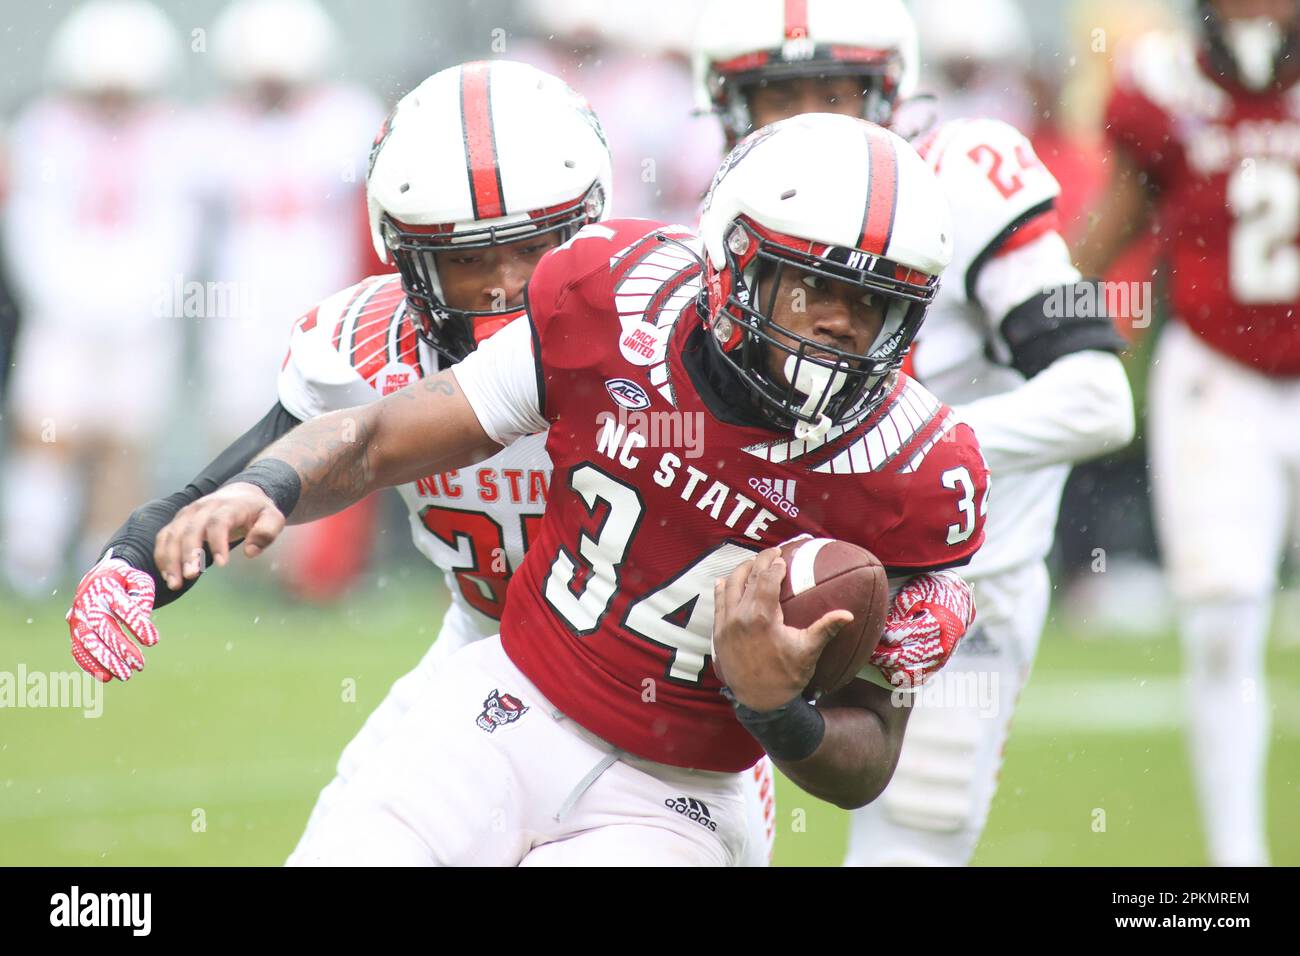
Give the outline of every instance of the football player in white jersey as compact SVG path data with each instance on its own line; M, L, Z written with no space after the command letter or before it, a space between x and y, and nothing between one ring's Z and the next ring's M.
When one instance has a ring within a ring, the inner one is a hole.
M188 587L162 581L154 561L154 536L178 511L240 471L259 451L302 421L336 410L365 404L460 361L482 341L523 314L524 287L540 257L588 224L607 218L611 193L611 158L598 120L585 101L556 78L521 63L499 61L464 64L435 74L401 100L381 128L372 149L366 190L376 254L397 264L398 273L374 276L325 300L297 321L278 383L278 401L265 419L229 448L183 491L141 507L111 541L105 557L82 581L68 616L75 660L99 679L128 679L144 660L123 630L148 647L157 641L151 610L176 598ZM551 465L540 433L523 439L472 470L431 475L401 486L417 548L444 572L452 600L437 640L420 664L396 684L340 758L337 777L322 793L307 827L311 833L349 777L380 745L427 684L438 661L471 642L497 633L508 581L519 564L545 507ZM754 849L750 862L765 865L770 854L771 764L764 758L749 776L748 809Z
M962 573L975 587L978 621L912 713L896 774L880 799L854 813L847 863L854 865L966 865L974 851L991 805L1013 707L1032 665L1048 606L1049 582L1044 559L1052 543L1060 495L1071 464L1128 444L1134 428L1131 392L1118 356L1122 343L1106 316L1057 307L1075 301L1081 278L1058 231L1052 204L1060 189L1021 133L1000 120L955 120L921 132L912 140L943 186L953 215L955 254L906 368L974 427L992 475L987 543ZM694 62L703 107L717 113L731 142L757 128L800 112L845 112L888 124L916 85L918 58L916 26L899 0L710 0L699 22Z

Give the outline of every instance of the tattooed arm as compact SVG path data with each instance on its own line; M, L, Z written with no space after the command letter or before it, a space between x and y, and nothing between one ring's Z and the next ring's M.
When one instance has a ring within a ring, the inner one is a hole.
M297 524L339 511L377 489L468 465L494 455L502 447L486 433L452 371L445 371L415 383L375 403L320 416L290 431L255 458L250 468L297 485L296 495L271 497L262 481L255 485L236 476L230 483L181 510L155 539L155 562L164 581L174 589L201 573L203 545L209 546L215 564L225 565L232 542L244 539L244 552L251 558L269 546L284 528L287 515L275 504L278 499Z

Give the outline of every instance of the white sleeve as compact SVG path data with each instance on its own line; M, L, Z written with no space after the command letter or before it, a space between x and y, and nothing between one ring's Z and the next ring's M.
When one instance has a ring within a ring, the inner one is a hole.
M956 407L957 413L974 429L988 465L994 472L1078 462L1125 446L1133 439L1134 415L1130 386L1121 361L1113 354L1098 350L1085 350L1063 355L1017 388ZM1001 334L1002 322L1012 309L1052 289L1081 281L1061 235L1053 231L1021 247L991 258L982 270L976 283L976 297L985 314L998 352L1008 350Z
M514 321L482 343L463 360L452 367L452 371L486 433L503 446L529 435L545 431L550 425L540 409L538 376L539 368L534 358L531 321L525 316Z
M997 255L988 261L980 272L975 285L975 296L990 324L992 333L999 334L1002 321L1012 309L1045 292L1081 281L1081 275L1072 263L1068 247L1058 232L1051 231L1019 248Z
M1074 463L1126 446L1134 435L1133 400L1125 368L1116 355L1096 349L1067 354L1015 389L955 407L956 414L973 428L992 473Z

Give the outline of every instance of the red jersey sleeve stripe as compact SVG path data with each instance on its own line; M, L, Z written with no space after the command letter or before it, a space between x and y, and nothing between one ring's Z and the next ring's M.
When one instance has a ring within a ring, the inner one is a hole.
M474 215L476 219L494 219L505 215L502 184L491 111L491 66L487 63L473 63L462 67L460 81L463 140Z
M878 256L884 255L892 233L897 203L898 177L898 163L893 142L883 130L874 129L867 132L870 173L867 197L859 248Z
M1025 246L1049 233L1059 231L1059 218L1056 210L1052 208L1044 211L1034 218L1017 227L998 247L993 257L997 257Z

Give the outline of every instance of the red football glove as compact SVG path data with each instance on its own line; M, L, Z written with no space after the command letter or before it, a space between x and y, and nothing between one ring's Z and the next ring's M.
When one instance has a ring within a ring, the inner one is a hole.
M880 642L870 659L892 686L904 688L919 687L945 664L975 618L974 602L970 586L954 572L944 571L919 575L911 579L896 595L886 619L885 628Z
M71 634L72 655L79 666L102 682L113 679L128 680L132 671L143 670L144 657L123 632L124 627L141 645L153 647L158 641L158 632L151 619L156 587L150 576L121 560L107 556L86 574L78 586L72 607L66 616Z

